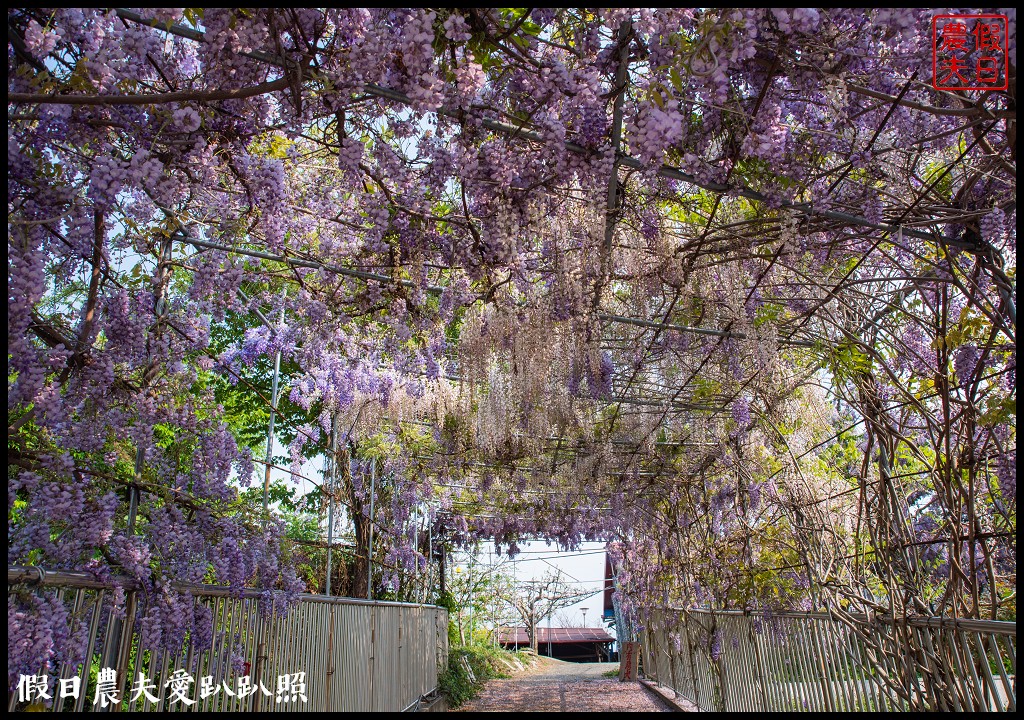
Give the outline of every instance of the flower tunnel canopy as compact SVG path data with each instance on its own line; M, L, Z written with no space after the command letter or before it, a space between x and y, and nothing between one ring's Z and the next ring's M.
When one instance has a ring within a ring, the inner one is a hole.
M150 11L22 8L9 11L9 564L88 572L165 598L147 605L142 626L169 647L210 624L186 608L188 584L259 588L287 599L304 590L434 600L440 549L492 539L510 554L531 537L573 548L585 541L608 541L624 613L666 606L1015 618L1015 103L1011 89L937 90L932 83L932 11L896 9L160 9ZM13 609L12 635L49 632L53 663L66 654L62 610L37 598ZM325 543L339 550L332 572L324 567ZM11 673L40 658L9 657ZM1003 39L1013 59L1014 22Z

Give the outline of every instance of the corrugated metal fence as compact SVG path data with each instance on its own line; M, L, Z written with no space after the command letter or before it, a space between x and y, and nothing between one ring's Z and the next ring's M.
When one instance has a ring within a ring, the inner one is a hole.
M52 710L93 710L98 669L106 667L116 669L119 704L111 709L141 711L399 711L416 709L423 698L436 693L438 669L447 663L447 611L442 607L304 594L294 606L283 610L256 590L237 593L215 586L192 586L193 605L178 612L194 612L199 604L213 615L213 646L196 650L187 636L181 652L171 653L149 646L134 621L140 594L128 591L122 620L110 618L113 587L80 573L48 572L35 568L8 567L9 613L14 593L29 593L58 598L69 613L69 630L82 639L84 662L66 663L48 673L49 694L58 698L59 679L82 678L79 698L55 699ZM195 680L187 695L196 704L172 703L164 684L181 669ZM306 702L279 691L279 677L304 672ZM156 687L151 692L159 701L150 702L143 693L136 702L129 699L139 673ZM245 698L238 696L238 677L249 675L257 692ZM9 697L9 710L25 709L15 690ZM200 685L204 675L209 696L203 698Z
M853 616L850 625L820 613L747 614L735 611L655 610L643 632L645 674L706 711L866 711L935 710L956 711L1016 711L1016 622L926 618L890 619Z

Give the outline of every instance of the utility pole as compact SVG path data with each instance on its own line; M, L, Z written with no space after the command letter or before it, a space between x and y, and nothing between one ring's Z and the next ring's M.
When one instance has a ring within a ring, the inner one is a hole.
M440 547L439 567L440 591L441 596L444 596L446 591L445 576L446 573L445 568L445 551L443 543Z
M282 350L278 348L275 355L272 383L271 401L267 435L266 462L262 503L263 515L263 527L266 528L268 520L268 501L271 470L273 459L275 419L279 400L279 388L280 368L282 357ZM282 292L282 305L279 316L278 326L282 328L285 314L285 302L287 294L287 285ZM270 329L276 334L279 329L271 326Z
M373 564L374 537L375 519L374 511L375 495L375 457L370 459L370 492L369 529L369 543L367 551L368 559L367 588L367 600L372 600Z
M513 557L512 566L513 564L512 579L513 587L518 582L517 569L517 561L515 557ZM518 638L518 622L516 622L515 633L515 650L518 654L519 651Z
M329 472L328 477L329 488L326 494L328 504L327 521L327 554L326 577L326 587L325 594L329 596L332 594L331 583L334 518L333 516L335 487L337 487L338 435L337 431L338 415L336 414L333 420L331 435L331 455L329 461Z
M552 652L552 642L551 615L550 611L547 617L548 623L548 657L553 657Z
M493 584L492 591L488 604L491 616L491 623L492 641L494 646L498 647L497 626L497 599L493 592ZM494 567L492 550L492 546L488 544L488 570L490 577L490 582L494 584Z

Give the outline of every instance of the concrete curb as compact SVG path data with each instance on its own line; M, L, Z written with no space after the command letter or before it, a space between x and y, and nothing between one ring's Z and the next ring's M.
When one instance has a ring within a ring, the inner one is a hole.
M667 705L674 711L681 712L699 712L699 708L695 705L684 698L675 694L671 689L660 685L650 680L640 678L639 683L647 690Z
M446 712L449 710L446 698L439 693L438 694L425 696L416 703L413 711L418 712Z

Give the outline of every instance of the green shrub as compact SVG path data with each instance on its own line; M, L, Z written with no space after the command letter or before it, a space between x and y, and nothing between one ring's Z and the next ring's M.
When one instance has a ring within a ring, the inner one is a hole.
M441 674L439 678L439 689L446 699L450 708L456 708L475 696L479 691L479 684L474 684L470 679L461 664L452 661L450 656L448 666Z
M453 646L449 651L448 665L439 678L439 688L446 698L450 707L455 708L476 696L485 682L490 679L511 677L510 661L516 654L488 645ZM466 671L462 663L461 658L466 659L475 677L475 682Z

